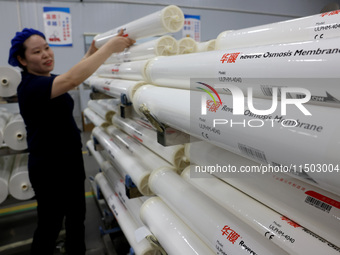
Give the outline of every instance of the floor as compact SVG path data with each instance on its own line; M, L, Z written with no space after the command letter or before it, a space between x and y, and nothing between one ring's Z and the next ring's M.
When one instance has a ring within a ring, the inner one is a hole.
M85 167L87 177L86 186L86 198L87 210L85 226L86 231L85 235L87 250L86 255L111 255L131 254L129 245L112 216L103 199L97 199L92 191L95 186L91 180L99 170L98 165L93 156L89 155L85 147L86 143L90 138L90 132L83 132L82 137L84 148L83 148ZM4 203L0 205L0 209L5 208L18 208L18 210L7 214L0 214L0 254L5 255L24 255L29 254L29 249L36 223L36 213L34 205L35 200L31 200L22 202L9 197ZM56 246L62 247L64 234L65 230L62 230L59 238L60 242ZM56 247L54 254L62 254L61 249ZM108 233L113 229L118 229L116 233ZM24 207L24 210L19 208L18 206Z

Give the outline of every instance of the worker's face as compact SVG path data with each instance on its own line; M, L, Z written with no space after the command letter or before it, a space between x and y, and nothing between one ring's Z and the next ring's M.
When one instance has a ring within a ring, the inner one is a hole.
M33 74L45 76L49 76L54 67L54 53L47 43L45 39L38 35L31 35L24 43L25 49L25 60L19 57L18 59L22 65L26 67L28 72Z

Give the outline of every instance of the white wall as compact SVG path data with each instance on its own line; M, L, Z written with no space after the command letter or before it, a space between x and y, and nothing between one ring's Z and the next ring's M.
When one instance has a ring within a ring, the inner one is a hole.
M10 40L14 37L15 33L25 27L31 27L39 30L44 31L43 20L43 6L64 7L70 7L72 18L72 25L73 47L54 47L56 62L55 73L63 73L80 60L84 53L84 46L83 33L101 33L161 9L166 5L175 4L182 8L185 14L201 15L201 40L203 41L215 38L220 32L231 29L237 29L285 20L319 13L322 8L329 2L325 0L215 0L174 0L170 1L164 0L146 0L142 1L132 0L125 1L75 0L61 0L57 1L41 0L0 0L0 29L1 33L0 40L1 45L0 52L0 66L7 65L8 53L10 46ZM182 38L179 32L174 35L177 39Z

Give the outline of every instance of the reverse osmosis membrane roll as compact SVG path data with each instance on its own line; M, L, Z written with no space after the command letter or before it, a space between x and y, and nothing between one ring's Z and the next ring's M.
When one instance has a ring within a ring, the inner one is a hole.
M162 167L169 167L171 166L169 162L159 156L140 143L136 141L136 139L128 135L122 131L113 126L110 126L106 128L106 132L119 143L123 146L125 146L134 156L139 158L144 162L147 167L153 171Z
M12 67L10 67L0 66L0 96L3 97L8 97L16 95L17 91L17 88L21 81L21 75L20 71Z
M178 54L188 54L197 52L197 44L195 40L189 37L187 37L180 39L178 42L178 48L179 46Z
M106 107L101 104L98 103L98 100L89 100L88 103L88 107L96 113L102 118L106 120L106 121L110 123L112 119L112 118L115 113L114 111L108 111Z
M334 194L299 180L280 172L280 168L271 169L262 164L253 161L230 152L205 141L186 144L185 152L191 163L200 167L190 173L192 178L201 177L201 172L208 172L220 178L226 182L283 215L291 219L310 230L311 231L303 230L307 233L313 232L329 241L335 245L340 246L340 242L338 237L340 234L340 197Z
M125 34L126 34L131 38L135 40L158 35L162 35L168 33L172 33L177 32L183 28L184 22L184 15L181 9L174 5L169 5L161 10L151 14L135 20L131 22L108 31L104 33L98 35L94 37L95 42L95 46L98 48L102 46L106 42L113 37L117 35L120 30L123 29Z
M184 90L145 85L136 92L133 101L134 108L138 112L141 106L148 109L159 121L189 134L200 139L208 141L220 147L249 158L265 165L281 166L285 172L306 173L321 187L340 195L340 185L339 164L340 146L339 140L340 134L340 120L334 117L340 114L340 108L324 107L312 105L301 105L300 109L294 105L287 105L286 114L280 106L275 109L269 100L254 98L253 103L257 109L268 109L274 111L265 115L253 114L255 110L247 107L242 103L233 108L232 95L220 94L221 101L216 108L213 102L207 107L206 92ZM306 111L313 115L305 115ZM172 102L176 98L176 105ZM241 112L238 116L235 111Z
M101 99L97 100L99 104L103 105L107 110L108 111L112 111L117 113L118 111L118 107L121 101L120 99Z
M150 124L149 127L145 122L139 121L134 120L125 118L125 119L119 117L119 116L115 115L112 120L112 123L119 128L124 131L131 136L155 153L166 160L173 165L176 169L182 169L186 167L188 163L186 158L184 156L184 145L163 146L157 142L157 134Z
M144 226L144 224L141 220L139 213L143 202L137 197L138 198L131 198L131 199L127 197L125 188L124 179L120 174L112 165L112 164L107 161L105 161L101 164L101 168L105 175L111 186L118 196L120 200L124 205L126 207L130 214L133 218L138 226L139 227Z
M19 114L15 114L9 121L6 126L4 130L4 141L6 145L10 148L14 150L23 150L27 149L26 132L24 121L21 115Z
M135 253L139 255L152 255L157 254L157 250L153 247L150 244L145 238L138 243L135 237L135 232L138 228L137 224L136 224L131 216L119 199L114 193L107 180L103 173L99 173L95 176L95 180L104 196L104 197L110 208L129 243L133 248Z
M95 112L91 109L90 108L86 108L84 111L84 115L96 126L101 127L106 127L110 125L110 123L108 122Z
M109 153L111 161L116 168L123 169L131 178L133 182L137 187L140 192L144 195L151 195L153 194L149 188L148 181L150 174L152 170L147 167L144 162L135 157L127 150L118 146L117 144L113 142L111 137L100 128L99 127L95 127L92 132L93 135L108 153Z
M193 232L159 197L152 197L143 203L140 211L141 217L144 223L157 238L162 246L169 255L179 255L177 254L194 255L200 254L209 255L216 254Z
M12 156L4 156L0 157L0 204L4 202L6 199L8 195L9 191L9 181L11 173L13 166L15 156L11 155Z
M265 236L290 254L320 254L324 253L329 254L339 254L339 252L332 248L333 245L328 243L326 240L321 240L317 237L308 233L310 232L286 217L265 206L254 199L215 177L213 177L207 173L200 173L200 178L190 178L190 172L195 170L195 166L189 166L183 171L182 176L185 180L192 184L236 216L248 224L261 234Z
M310 103L340 107L339 73L337 67L340 63L340 37L335 38L286 44L280 44L247 48L239 48L231 51L223 50L164 57L157 57L149 61L145 70L147 82L156 85L197 90L199 86L206 88L198 82L202 82L215 88L217 92L230 94L231 86L238 88L246 95L251 91L254 97L271 99L281 96L281 92L284 87L295 87L308 90L311 95ZM300 91L288 91L287 98L302 98L306 95ZM273 90L274 86L278 88L277 94Z
M13 114L6 111L0 111L0 146L2 146L4 141L4 131L6 127L7 124L13 115Z
M88 149L92 156L94 156L95 159L99 166L101 166L101 165L105 160L105 158L103 156L99 151L95 150L94 144L93 140L88 140L86 144L87 149Z
M227 31L220 33L216 40L216 49L229 49L243 47L251 47L259 45L294 42L312 40L318 40L328 38L336 37L340 36L340 31L339 27L340 19L340 10L324 13L280 22L231 31Z
M33 197L34 195L34 191L32 187L29 179L28 170L28 154L24 153L26 154L18 154L15 159L9 182L9 193L15 198L19 200L27 200Z
M197 42L197 52L200 52L211 51L215 50L216 39L214 39L204 42Z
M179 176L173 169L168 168L164 168L154 172L150 176L149 183L151 190L161 198L202 240L213 250L218 254L248 254L252 252L252 254L288 254L277 246L236 217L199 190Z
M134 45L126 49L122 52L112 54L104 63L116 63L127 62L132 61L145 60L159 56L169 56L178 54L178 43L176 39L171 36L162 36L162 37L139 44Z
M95 74L100 77L105 78L115 78L140 81L145 80L145 67L148 60L138 60L140 61L135 61L122 63L112 64L104 64L99 67L96 71Z

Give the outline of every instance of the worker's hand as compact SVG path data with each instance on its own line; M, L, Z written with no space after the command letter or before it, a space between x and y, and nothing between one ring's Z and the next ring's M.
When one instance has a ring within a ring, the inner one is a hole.
M121 29L117 36L114 37L108 41L108 45L109 44L113 54L114 53L122 52L124 49L129 47L135 43L135 40L132 39L127 36L129 35L124 35L124 31L122 30Z

